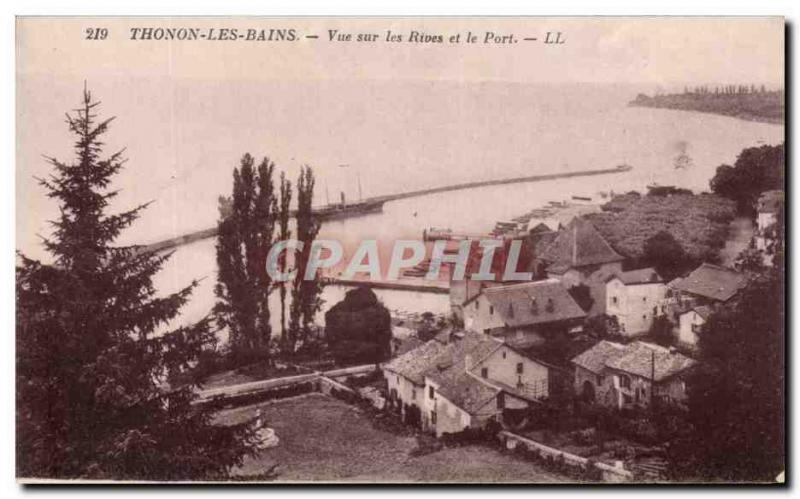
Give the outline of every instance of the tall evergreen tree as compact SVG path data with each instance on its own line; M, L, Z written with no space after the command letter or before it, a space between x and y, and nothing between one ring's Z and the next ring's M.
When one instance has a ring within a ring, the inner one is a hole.
M117 191L109 190L112 178L123 166L122 150L103 159L101 138L112 119L97 122L96 103L86 89L76 115L67 115L68 128L75 137L75 162L67 163L48 157L55 173L40 182L60 207L60 216L52 222L54 233L43 243L53 258L51 265L19 255L17 270L17 474L26 477L144 479L161 480L222 478L252 450L255 436L250 425L213 426L211 411L193 403L195 383L170 387L166 380L170 374L189 371L203 349L215 342L208 320L160 334L158 330L168 325L188 299L197 282L173 294L159 297L151 279L170 255L156 255L137 248L112 246L119 234L136 220L145 205L111 216L105 212Z
M221 218L218 224L217 256L218 276L215 293L219 300L213 309L219 326L228 329L232 353L241 360L268 357L271 332L269 301L271 290L271 279L266 271L266 256L272 245L278 209L273 180L274 163L265 158L256 169L253 157L246 153L241 160L239 168L235 168L233 174L233 191L229 216Z
M290 208L292 194L291 187L291 181L287 180L284 172L281 172L280 181L280 203L278 215L279 231L278 240L288 240L291 236L291 232L289 226L289 222L291 217ZM288 339L288 335L286 319L286 308L287 286L286 281L280 281L279 286L281 313L281 346L285 349ZM288 267L288 259L285 252L282 252L279 258L278 267L281 272L286 272Z
M313 172L310 167L306 166L301 171L297 185L298 202L296 220L297 239L304 244L303 249L297 257L296 264L297 273L292 284L289 329L289 335L290 347L294 350L299 342L304 342L310 337L317 312L321 309L322 303L320 296L323 287L320 279L316 278L307 280L304 277L309 257L311 253L311 246L320 229L320 223L312 213L313 194L315 183Z

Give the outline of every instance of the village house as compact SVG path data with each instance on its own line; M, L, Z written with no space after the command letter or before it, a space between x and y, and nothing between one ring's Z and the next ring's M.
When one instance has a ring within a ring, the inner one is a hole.
M557 335L565 335L571 331L576 332L580 327L586 314L568 292L562 283L555 279L548 279L509 285L499 285L485 288L463 304L464 324L466 329L491 335L521 349L543 345L547 339Z
M667 287L663 280L653 268L644 268L625 272L622 272L608 278L606 285L606 314L616 318L620 326L620 333L625 336L630 337L647 333L652 325L655 318L664 315L666 311L666 306L663 301L666 296Z
M437 435L459 432L467 428L481 428L491 421L502 422L504 410L524 409L538 404L549 396L549 367L526 356L509 345L484 334L468 331L451 334L448 340L441 336L385 364L383 368L391 400L400 405L404 420Z
M708 320L712 312L711 306L701 305L692 308L684 312L679 315L677 335L677 341L679 345L690 348L695 348L697 345L699 332Z
M537 260L545 263L547 276L561 281L567 289L582 285L587 286L593 301L587 315L593 316L605 313L606 301L606 282L608 278L622 271L622 263L625 258L617 253L596 229L592 223L584 218L575 217L544 250Z
M575 377L574 386L576 394L585 401L617 409L646 408L655 403L683 405L686 399L685 378L692 366L696 365L696 361L677 352L673 349L639 341L625 345L604 340L572 359L575 369Z
M693 349L697 343L697 334L702 326L716 307L729 301L746 285L747 279L745 275L728 268L708 263L704 263L685 277L675 279L669 283L666 297L664 301L669 319L675 326L675 336L680 345Z
M757 213L756 222L756 229L754 237L755 248L763 254L765 264L771 265L773 256L773 246L778 236L777 229L778 214L783 210L784 200L784 193L780 190L773 190L762 193L757 202L756 209Z

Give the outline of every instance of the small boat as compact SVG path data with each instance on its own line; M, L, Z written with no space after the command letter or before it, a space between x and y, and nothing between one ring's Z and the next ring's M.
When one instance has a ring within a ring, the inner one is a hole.
M440 228L432 227L423 231L423 241L448 240L452 238L453 234L452 229L446 228Z

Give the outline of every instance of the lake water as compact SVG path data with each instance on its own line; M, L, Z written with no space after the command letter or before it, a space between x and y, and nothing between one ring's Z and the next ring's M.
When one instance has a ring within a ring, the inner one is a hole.
M617 174L471 189L386 203L383 213L324 224L321 235L353 244L367 237L385 241L421 237L423 229L433 226L473 233L491 230L497 220L506 220L546 203L604 191L642 190L651 182L705 190L718 164L732 163L743 148L764 143L777 144L783 140L784 127L698 113L627 107L626 103L644 89L631 86L571 85L560 87L491 82L467 85L454 82L350 81L309 82L241 84L222 93L216 85L195 83L191 88L173 88L169 148L175 166L136 184L137 200L158 199L124 239L128 241L146 242L214 225L217 216L216 198L230 191L230 171L241 153L268 154L295 179L300 163L314 165L317 178L316 204L325 203L326 190L334 200L342 190L349 200L357 197L356 176L360 178L364 197L461 182L568 171L608 168L627 162L634 170ZM179 321L194 320L208 312L214 302L215 260L213 239L179 248L157 279L158 290L174 291L194 278L204 278ZM416 311L447 312L447 295L393 291L376 292L389 308ZM344 296L342 287L329 287L324 295L326 309ZM675 158L683 152L692 159L690 168L675 171Z

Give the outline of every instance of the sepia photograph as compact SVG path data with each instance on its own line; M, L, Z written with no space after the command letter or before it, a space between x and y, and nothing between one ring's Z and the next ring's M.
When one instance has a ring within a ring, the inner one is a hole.
M272 17L18 16L15 22L15 475L18 483L391 484L703 485L787 483L786 225L786 20L782 17Z

